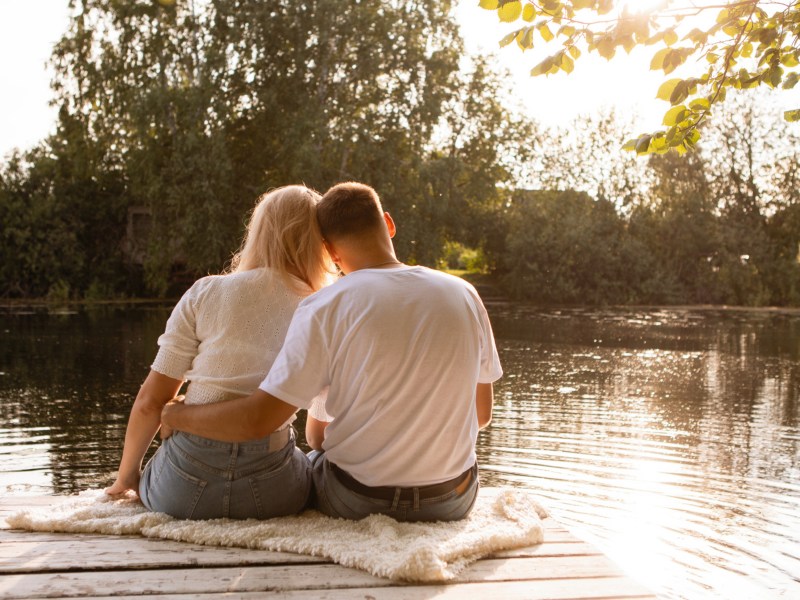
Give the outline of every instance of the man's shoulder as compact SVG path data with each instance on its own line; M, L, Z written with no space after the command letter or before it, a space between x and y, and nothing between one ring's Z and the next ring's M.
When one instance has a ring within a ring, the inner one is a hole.
M421 273L431 281L448 288L455 289L467 290L473 295L478 295L473 285L464 279L446 272L425 267L420 267Z

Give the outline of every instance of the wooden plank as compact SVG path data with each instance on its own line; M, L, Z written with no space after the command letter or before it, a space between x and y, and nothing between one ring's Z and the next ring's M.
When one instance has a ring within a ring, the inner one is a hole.
M602 579L564 580L550 580L531 582L476 583L439 586L435 588L421 586L375 590L363 589L299 591L281 592L279 598L287 600L350 600L354 598L381 600L429 600L434 597L438 600L584 600L615 598L620 599L638 599L655 600L655 596L648 590L626 578L606 578ZM252 600L243 596L241 600Z
M220 568L143 570L134 572L128 571L65 572L44 574L6 575L0 581L0 597L8 599L39 597L57 595L66 597L102 594L120 595L241 592L277 590L297 590L395 586L400 584L387 579L375 577L359 570L330 564L320 565L311 564ZM454 582L457 583L619 577L620 571L604 556L576 556L572 557L549 557L481 560L467 568Z
M283 600L352 600L356 598L375 600L429 600L434 597L439 600L599 600L612 598L627 599L656 600L655 596L645 588L627 578L589 578L577 580L546 580L531 582L470 583L433 586L409 586L378 588L361 587L330 589L281 590L262 590L250 592L221 592L174 594L154 594L147 597L162 600L258 600L264 598L279 598ZM87 589L81 597L97 600L142 600L142 595L94 595ZM73 598L55 591L49 598Z
M173 541L123 537L97 539L89 536L74 536L55 541L51 539L32 542L0 542L0 574L21 573L43 573L57 571L163 568L167 567L267 565L272 564L297 564L331 562L327 559L294 553L188 544Z
M31 541L35 534L29 534L27 540L9 542L0 534L0 574L21 573L42 573L56 571L135 569L195 566L225 566L320 563L332 562L324 558L292 553L187 544L179 542L132 537L64 536L58 539L47 535L43 540ZM492 558L522 558L526 557L599 555L598 551L589 544L554 542L537 546L495 553Z

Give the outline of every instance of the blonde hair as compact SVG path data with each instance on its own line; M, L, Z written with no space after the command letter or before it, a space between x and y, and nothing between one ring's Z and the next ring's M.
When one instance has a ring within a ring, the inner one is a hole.
M333 270L323 243L316 216L317 204L321 198L318 193L302 185L290 185L271 190L260 197L251 215L241 249L233 256L230 272L240 272L263 267L270 267L279 273L290 288L304 295L308 294L308 290L301 286L295 278L303 282L313 291L317 291L327 283Z

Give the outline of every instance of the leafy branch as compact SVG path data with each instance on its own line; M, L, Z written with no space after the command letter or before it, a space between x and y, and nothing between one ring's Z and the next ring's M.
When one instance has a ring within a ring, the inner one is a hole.
M643 134L627 142L622 148L641 154L664 153L674 150L681 154L694 147L700 139L700 125L712 115L713 107L724 100L728 89L750 89L761 85L788 90L794 88L799 81L800 49L800 0L782 2L759 0L741 0L703 5L667 0L650 12L632 12L627 4L619 11L612 0L479 0L479 7L496 13L501 22L511 24L522 22L522 26L503 36L500 42L501 48L515 42L522 52L533 48L539 38L544 44L560 43L561 48L543 59L531 69L531 76L550 75L560 72L571 73L583 52L594 52L608 60L612 60L620 48L629 53L637 46L656 46L649 68L668 75L687 64L690 58L708 63L707 71L687 77L668 79L659 88L657 97L670 103L662 122L666 129ZM715 23L709 26L688 28L699 15L716 12ZM800 121L800 108L784 112L785 121Z

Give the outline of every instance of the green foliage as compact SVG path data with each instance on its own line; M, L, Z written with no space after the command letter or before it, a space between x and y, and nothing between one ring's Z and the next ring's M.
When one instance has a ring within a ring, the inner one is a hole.
M14 155L0 173L0 220L3 224L0 236L0 279L2 286L0 293L5 296L45 296L55 286L78 278L86 260L78 239L81 226L76 215L66 203L54 193L57 164L42 148L37 148L26 156Z
M739 99L719 107L717 120L707 125L703 144L698 151L681 157L675 153L651 156L638 176L650 184L625 200L629 192L610 192L618 167L590 149L603 146L603 129L594 125L581 143L559 144L566 131L550 131L541 139L543 155L536 156L540 172L535 184L544 190L560 187L567 192L530 192L515 196L502 224L508 234L504 244L488 247L493 257L502 256L496 273L510 295L543 303L611 303L626 302L660 304L796 305L800 304L800 220L798 182L800 140L772 117L765 102ZM602 121L608 134L619 128L610 117ZM585 175L599 164L602 175ZM590 184L596 176L606 187ZM570 171L569 166L581 163L582 169ZM628 184L620 184L617 190L631 190ZM581 120L568 129L579 131ZM586 195L572 191L580 185ZM548 155L547 148L555 148L554 156Z
M94 300L146 294L173 295L199 275L220 270L239 242L247 212L259 194L271 187L300 181L321 190L340 180L357 179L375 186L400 226L395 246L404 261L493 272L510 294L538 302L594 304L642 302L659 303L800 304L800 140L789 126L767 120L760 105L698 96L702 84L683 77L666 80L657 93L672 106L664 120L670 130L713 106L716 118L705 122L699 150L683 157L664 152L667 133L634 140L633 147L653 155L647 162L607 148L620 141L625 124L613 113L578 119L568 127L547 130L514 115L502 73L495 73L483 59L466 60L448 2L426 0L412 4L363 0L356 10L342 0L315 0L305 3L265 0L216 0L206 3L75 0L72 24L54 52L56 102L60 109L57 133L28 154L14 154L0 170L0 295ZM614 11L611 2L507 2L483 0L482 5L525 24L509 41L524 49L551 36L562 41L582 31L564 17L565 6L587 14ZM568 71L589 45L593 24L547 68ZM662 50L679 48L678 27L653 34ZM692 57L661 51L655 62L665 71ZM598 36L590 49L610 56L619 46ZM148 217L137 241L130 234L132 213ZM782 63L785 82L794 82L792 60Z
M729 89L748 89L760 86L789 90L795 87L799 79L800 53L800 1L776 2L769 0L732 0L723 5L680 3L667 0L651 11L634 12L635 3L626 3L621 10L615 9L613 0L482 0L479 6L496 13L501 22L514 24L537 21L531 26L525 25L505 35L499 43L502 47L515 40L523 51L532 48L539 39L546 45L554 40L562 47L532 68L531 75L548 75L563 71L570 74L582 51L594 52L610 61L619 49L629 52L636 46L654 46L650 68L668 75L692 62L693 75L666 80L656 95L671 105L664 118L665 129L643 134L627 142L622 148L641 154L663 154L671 150L681 154L695 147L700 139L700 127L717 105L723 101ZM716 15L715 23L693 28L704 21L695 17L713 11ZM786 121L800 120L800 108L785 112Z
M634 157L623 153L608 152L608 146L619 143L628 124L613 110L590 116L580 116L566 127L559 127L542 133L538 138L537 159L525 175L525 185L532 189L557 190L572 190L585 192L594 198L609 200L625 213L641 201L650 179L645 165Z
M17 268L4 293L15 295L42 295L59 279L70 282L72 294L90 296L138 293L169 295L196 276L220 270L238 244L246 216L257 196L270 187L300 182L322 190L341 180L358 179L374 185L402 226L397 241L399 256L413 262L436 264L445 240L464 235L499 199L496 183L510 181L509 156L503 150L521 139L502 105L501 78L479 63L461 72L462 45L449 1L425 0L413 4L365 0L356 9L343 0L315 0L303 3L266 0L217 0L207 3L95 0L75 0L70 26L53 53L55 102L60 106L59 129L36 157L14 171L13 182L44 189L40 204L52 204L40 230L65 222L61 249L38 284L24 274L40 272ZM146 239L131 240L125 231L130 210L147 217ZM32 190L23 200L3 202L3 209L23 218ZM8 230L6 247L13 256L24 239ZM4 185L1 193L17 199L21 192ZM45 169L47 185L34 182ZM141 249L141 257L129 251L133 244Z
M447 242L444 247L442 257L438 266L443 269L463 271L473 273L482 273L486 272L487 266L486 257L482 249L469 248L458 242Z
M515 196L509 215L508 239L503 259L503 283L513 296L544 303L588 304L627 303L636 299L634 292L625 286L625 280L633 275L626 261L625 224L610 202L602 200L594 200L585 194L567 191L563 192L526 192Z

